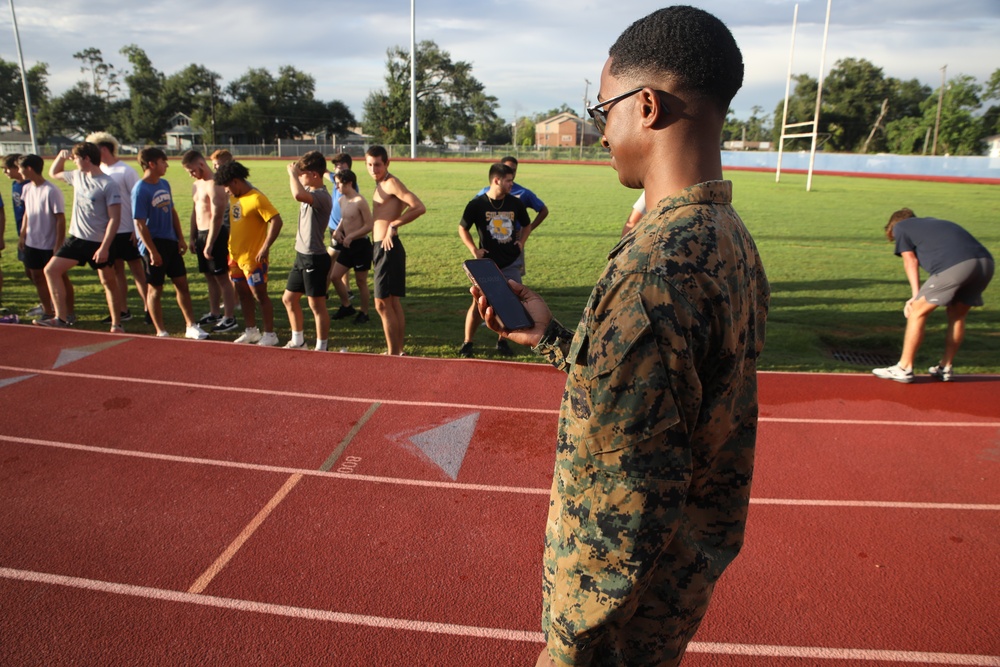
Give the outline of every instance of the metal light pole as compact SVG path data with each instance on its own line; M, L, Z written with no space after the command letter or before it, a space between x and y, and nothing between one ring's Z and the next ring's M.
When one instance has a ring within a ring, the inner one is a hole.
M580 159L582 162L583 156L583 149L585 137L587 108L588 104L588 97L590 81L585 78L585 92L583 98L584 111L581 117L580 151Z
M26 109L33 154L38 154L38 147L34 124L30 94L24 63L17 25L13 0L9 1L16 44L25 100Z
M933 145L931 155L936 156L939 129L943 103L943 98L946 82L946 73L947 65L945 65L941 68L942 74L942 81L939 93L939 98L936 115L936 119L934 128Z
M415 20L415 0L411 0L411 33L410 46L411 68L411 91L410 98L411 106L410 123L411 145L411 159L416 158L417 133L416 84L416 59Z

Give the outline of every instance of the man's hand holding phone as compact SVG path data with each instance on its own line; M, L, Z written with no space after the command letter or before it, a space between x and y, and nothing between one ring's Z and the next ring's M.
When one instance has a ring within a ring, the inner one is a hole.
M534 322L533 327L513 331L504 328L496 314L479 287L474 285L469 289L475 300L481 317L489 328L504 337L516 343L529 347L534 347L541 339L552 317L550 310L542 298L537 294L524 286L513 281L508 281L508 284Z

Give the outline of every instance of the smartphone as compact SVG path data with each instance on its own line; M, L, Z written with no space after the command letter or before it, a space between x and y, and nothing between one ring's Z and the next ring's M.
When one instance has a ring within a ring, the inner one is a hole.
M488 303L493 309L504 327L509 330L527 329L533 326L534 322L508 284L506 278L493 260L485 258L463 261L463 267L470 280L480 288Z

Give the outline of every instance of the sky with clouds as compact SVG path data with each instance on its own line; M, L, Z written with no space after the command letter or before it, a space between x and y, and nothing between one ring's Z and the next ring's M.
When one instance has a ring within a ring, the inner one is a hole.
M252 67L272 70L289 64L316 77L318 99L344 101L360 121L368 93L384 87L386 50L397 45L409 49L411 4L405 0L383 0L377 3L336 0L229 0L141 3L116 0L14 0L25 64L48 62L50 91L58 95L84 77L72 53L96 46L116 68L128 65L118 49L133 42L145 50L155 68L169 75L195 62L218 72L227 83ZM569 3L546 0L416 0L416 40L433 40L456 60L470 61L475 75L499 102L498 114L507 119L542 112L566 103L582 112L585 91L593 104L600 72L613 40L633 21L664 5L636 0L578 0ZM948 77L966 73L983 83L1000 64L1000 0L833 0L825 70L843 57L865 58L882 68L887 76L918 80L936 89L946 64ZM732 104L737 116L747 118L755 105L771 113L784 94L792 32L794 0L695 0L688 2L718 15L732 30L742 50L746 66L745 85ZM800 0L792 72L818 76L826 0ZM17 54L8 2L0 10L0 58L16 62Z

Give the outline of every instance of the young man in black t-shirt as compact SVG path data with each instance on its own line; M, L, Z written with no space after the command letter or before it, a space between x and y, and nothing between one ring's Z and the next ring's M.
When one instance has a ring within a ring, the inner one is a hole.
M489 172L490 185L487 192L472 199L467 205L459 225L459 236L474 258L488 258L494 261L507 278L520 282L524 243L529 233L530 220L525 205L517 198L510 195L514 177L513 169L501 163L491 165ZM474 300L467 313L465 324L465 338L459 353L461 357L472 358L473 337L482 320ZM497 343L497 351L504 356L512 356L513 352L505 340L500 338ZM470 230L474 225L479 234L479 247L474 243Z

